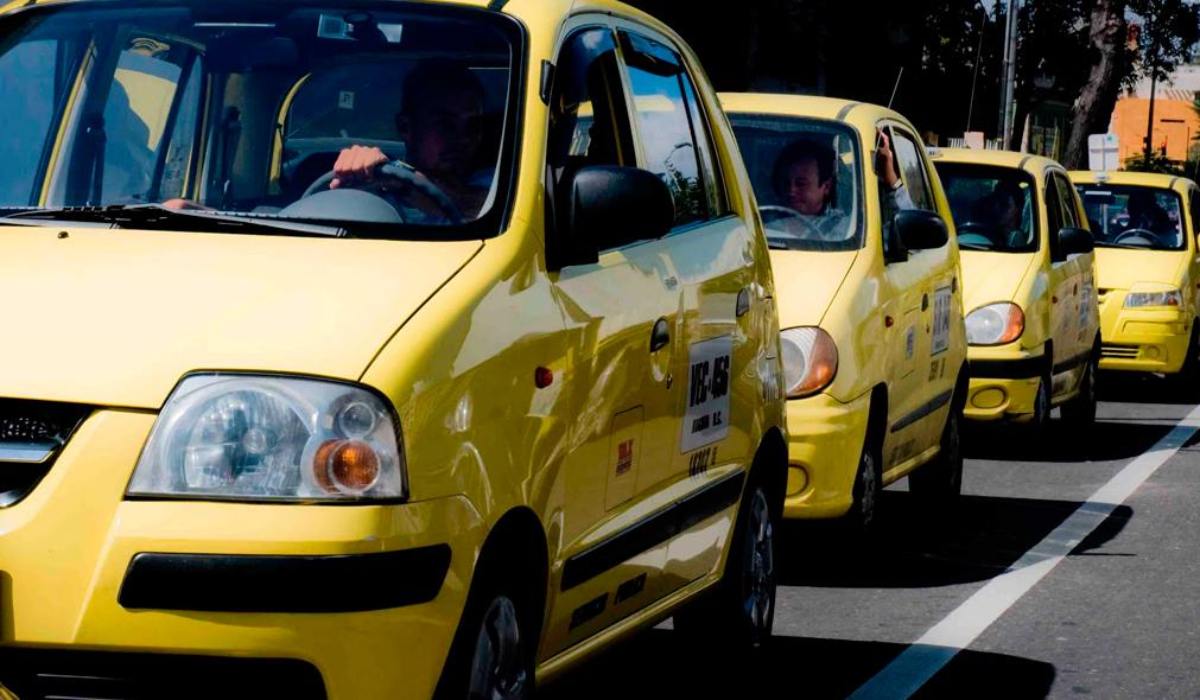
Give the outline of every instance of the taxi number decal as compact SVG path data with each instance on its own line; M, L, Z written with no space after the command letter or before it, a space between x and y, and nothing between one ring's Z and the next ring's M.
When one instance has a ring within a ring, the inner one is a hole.
M689 459L689 476L695 477L704 475L715 463L718 449L715 445L701 450L692 454Z
M692 345L689 352L689 379L687 397L687 408L683 421L681 441L681 452L690 452L728 437L730 404L730 382L732 374L732 359L733 341L732 336L724 336Z
M931 355L937 355L949 350L951 323L952 287L945 287L936 290L934 294L933 315L933 325Z

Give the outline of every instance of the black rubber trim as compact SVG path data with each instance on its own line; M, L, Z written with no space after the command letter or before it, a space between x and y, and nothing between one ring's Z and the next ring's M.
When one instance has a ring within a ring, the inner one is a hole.
M502 11L504 7L505 7L509 0L491 0L487 7L489 10L496 11Z
M439 545L389 552L347 555L307 556L141 553L134 556L127 570L117 601L125 608L233 612L353 612L392 608L432 601L440 591L452 559L449 545Z
M1083 353L1053 365L1052 374L1057 374L1068 371L1086 363L1092 355L1091 349Z
M564 565L561 589L567 591L668 540L710 517L734 505L739 501L745 476L744 472L738 472L686 498L647 518L605 541L569 558Z
M893 434L917 422L933 413L950 402L953 395L953 390L941 394L911 413L905 416L895 423L890 429Z
M1030 357L1017 360L973 360L969 362L971 378L990 379L1032 379L1041 377L1046 363L1044 355L1039 357Z

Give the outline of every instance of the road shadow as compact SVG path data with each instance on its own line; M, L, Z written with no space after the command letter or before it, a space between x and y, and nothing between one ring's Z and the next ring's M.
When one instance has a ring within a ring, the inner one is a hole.
M573 670L563 678L540 689L543 700L584 700L646 698L809 698L844 698L873 676L907 647L900 644L797 637L775 637L758 662L734 662L721 649L699 650L673 630L655 629L645 632ZM1040 698L1047 695L1057 674L1052 664L1018 657L964 650L917 695L927 699L981 697Z
M1036 436L1022 425L970 425L963 433L963 456L972 459L1007 461L1064 463L1120 461L1131 459L1144 453L1170 431L1177 418L1163 418L1169 425L1132 421L1099 421L1083 432L1073 432L1058 420L1054 420L1042 436Z
M1158 376L1151 374L1124 372L1103 372L1097 384L1097 396L1102 401L1147 404L1193 404L1200 400L1200 391L1195 387L1185 386L1177 375Z
M781 585L847 588L919 588L985 581L1002 573L1067 519L1082 504L1072 501L965 496L948 512L932 519L907 492L885 491L879 504L878 526L872 536L866 538L850 534L836 523L811 522L789 522L782 528L778 564ZM1072 552L1072 556L1100 549L1119 534L1134 512L1127 506L1120 506Z

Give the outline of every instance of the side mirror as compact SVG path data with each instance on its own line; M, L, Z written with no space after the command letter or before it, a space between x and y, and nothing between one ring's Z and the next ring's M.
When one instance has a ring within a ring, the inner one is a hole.
M905 210L896 213L891 227L892 237L888 247L887 262L902 262L907 259L909 251L935 249L945 246L949 240L949 234L945 222L938 214L925 210Z
M1094 249L1094 238L1088 230L1070 227L1065 227L1058 232L1059 243L1059 249L1064 258L1071 255L1091 253Z
M553 253L547 261L551 270L558 270L571 265L592 264L598 261L599 252L639 241L660 238L672 229L675 215L672 195L666 184L655 174L637 168L614 166L584 166L564 179L564 194Z

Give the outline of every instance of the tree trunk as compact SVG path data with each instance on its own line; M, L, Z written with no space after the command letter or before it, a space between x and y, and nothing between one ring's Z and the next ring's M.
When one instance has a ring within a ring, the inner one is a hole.
M1067 168L1078 169L1087 167L1087 139L1090 134L1107 132L1118 95L1121 82L1126 72L1126 56L1124 42L1126 37L1125 0L1096 0L1091 13L1089 34L1094 56L1088 80L1074 104L1070 134L1063 160Z

